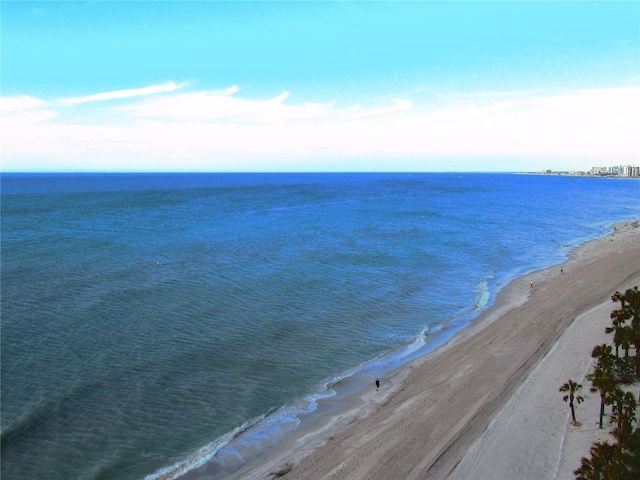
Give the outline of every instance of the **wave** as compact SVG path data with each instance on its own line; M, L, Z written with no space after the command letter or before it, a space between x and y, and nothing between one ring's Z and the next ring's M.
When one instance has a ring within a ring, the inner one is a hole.
M319 400L332 397L337 393L328 386L341 380L337 377L333 377L324 384L320 390L288 405L272 410L248 421L203 447L179 462L146 476L144 480L174 480L210 462L216 462L224 469L227 463L240 465L245 462L243 452L251 453L260 451L267 444L274 445L286 434L293 431L300 423L300 416L315 411Z
M169 467L165 467L158 471L145 477L145 480L173 480L203 465L215 457L219 450L225 446L233 439L246 430L268 416L268 413L247 422L212 442L206 445L185 459Z
M0 436L0 442L3 448L21 441L25 439L42 435L42 431L51 428L58 428L59 424L67 419L76 417L79 411L83 411L84 401L92 395L95 391L104 386L105 382L93 381L79 384L55 395L44 397L30 405L25 405L22 409L22 413L3 427Z
M24 413L18 418L6 426L3 426L0 435L0 443L3 449L8 446L15 443L21 439L34 434L47 420L50 416L51 409L55 407L52 402L42 401L36 404L29 410Z
M490 297L490 292L488 282L494 275L489 275L487 279L480 282L477 287L477 293L478 295L472 312L478 312L482 310L489 305Z

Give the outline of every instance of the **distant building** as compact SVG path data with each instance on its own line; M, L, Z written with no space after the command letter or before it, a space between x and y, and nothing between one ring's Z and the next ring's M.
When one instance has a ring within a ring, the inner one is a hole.
M544 174L561 175L582 176L587 175L609 177L631 177L640 178L640 166L626 165L613 165L615 166L603 167L591 167L591 169L587 171L554 171L550 169L546 169L539 172L539 173Z
M626 177L640 177L640 167L638 166L634 166L629 165L622 167L622 168L619 174L620 175Z
M591 175L608 176L631 177L640 177L640 166L624 165L616 165L618 166L602 167L592 167L589 173Z

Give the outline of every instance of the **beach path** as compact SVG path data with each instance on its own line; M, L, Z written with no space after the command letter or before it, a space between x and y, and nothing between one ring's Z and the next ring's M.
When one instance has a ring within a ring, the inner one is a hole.
M449 480L471 480L481 479L508 480L569 479L574 478L573 471L579 467L583 456L587 456L591 446L595 441L612 440L606 429L600 431L598 424L600 402L598 394L589 393L590 383L586 378L594 362L590 355L593 346L611 341L611 335L605 334L605 327L610 325L610 313L616 307L611 301L607 301L577 318L562 336L469 450L449 477ZM580 394L587 399L576 407L578 426L572 425L569 407L558 390L569 378L583 385Z

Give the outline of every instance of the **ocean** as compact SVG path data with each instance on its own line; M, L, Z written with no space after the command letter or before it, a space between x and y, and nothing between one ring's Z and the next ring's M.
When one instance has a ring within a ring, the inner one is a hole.
M438 346L492 303L497 292L511 280L534 269L559 264L579 243L607 234L614 222L640 218L640 180L513 174L380 174L1 174L1 477L8 480L131 479L176 478L208 461L212 478L224 478L312 414L321 400L335 395L334 383L361 371L373 378Z

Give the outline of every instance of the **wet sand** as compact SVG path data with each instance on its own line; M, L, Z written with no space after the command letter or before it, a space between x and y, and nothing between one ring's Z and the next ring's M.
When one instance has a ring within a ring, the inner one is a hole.
M584 344L584 352L575 349L573 330L587 318L597 318L606 313L602 330L608 321L608 314L615 306L609 299L613 293L640 283L640 229L637 222L616 225L614 234L588 243L576 249L565 264L534 272L514 280L498 294L495 304L444 347L382 378L380 392L373 387L353 399L350 408L333 413L329 407L322 420L262 458L260 464L238 472L233 478L342 479L413 478L446 479L563 478L576 467L575 460L586 454L592 440L575 441L567 424L568 408L557 389L570 377L580 378L589 366L591 348L602 341L598 326L592 327L580 341ZM544 378L547 384L532 401L526 388L535 385L535 377ZM577 411L589 428L591 419L583 403ZM537 448L550 448L554 455L543 459L547 454ZM526 421L513 422L516 417L526 417ZM560 366L569 364L572 369L562 370ZM550 352L560 360L552 362ZM542 425L536 432L530 425Z

